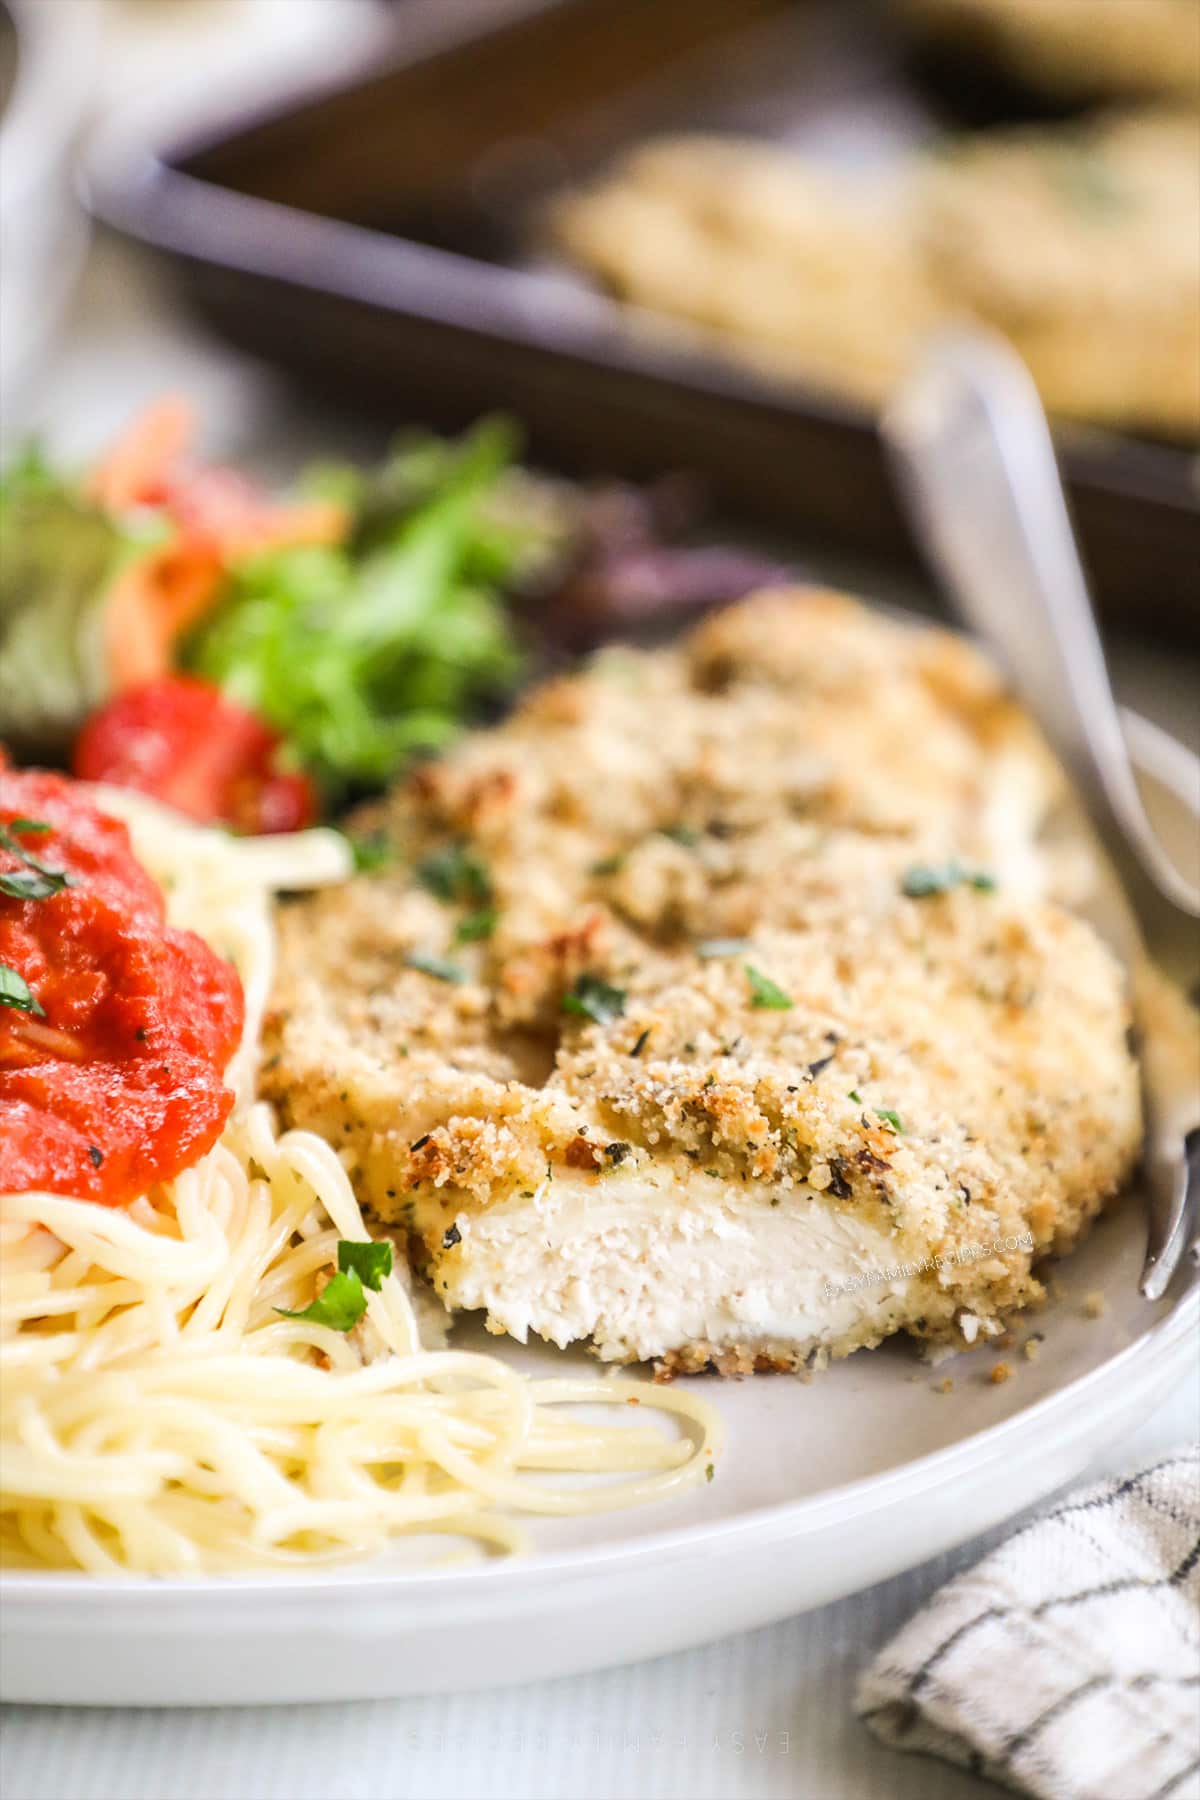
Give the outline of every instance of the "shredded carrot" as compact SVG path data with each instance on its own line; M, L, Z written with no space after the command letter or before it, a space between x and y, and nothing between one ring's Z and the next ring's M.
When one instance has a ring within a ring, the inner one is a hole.
M237 559L278 546L335 543L345 536L349 521L345 508L326 502L275 503L252 483L229 469L189 466L182 459L195 427L192 409L184 399L169 395L143 412L95 468L85 490L95 503L116 513L147 504L159 508L175 530L170 542L146 551L123 571L113 586L106 618L106 659L114 691L155 679L171 669L176 640L216 602L227 567Z
M120 510L151 500L172 471L194 433L194 415L191 406L179 396L167 396L144 410L118 439L92 473L87 485L88 496L106 509Z
M218 593L223 573L221 559L215 550L180 543L151 552L125 569L113 585L105 618L106 660L115 692L151 680L172 668L172 650L177 637L209 608Z

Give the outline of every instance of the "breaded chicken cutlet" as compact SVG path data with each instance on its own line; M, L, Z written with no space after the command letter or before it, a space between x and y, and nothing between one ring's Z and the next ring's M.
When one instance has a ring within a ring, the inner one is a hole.
M1111 0L894 0L895 9L920 38L953 48L974 59L995 64L1052 95L1085 99L1109 96L1193 97L1200 93L1200 9L1193 0L1138 0L1138 5L1113 5Z
M556 200L547 219L553 238L567 255L650 320L681 320L719 334L722 346L760 365L878 402L887 396L937 325L970 319L1005 334L1025 361L1051 414L1111 427L1193 439L1200 430L1200 121L1192 109L1108 113L1070 124L1023 126L952 137L935 150L912 150L879 174L829 168L819 159L755 140L697 135L663 138L638 145L595 185Z
M899 1329L935 1342L966 1343L1042 1293L1030 1267L1041 1252L1068 1249L1129 1175L1142 1129L1122 972L1088 925L1041 897L1037 829L1061 790L1057 767L970 647L947 634L891 624L839 595L799 590L763 595L711 618L674 650L604 652L580 675L535 690L508 721L422 768L363 823L387 843L382 870L283 909L278 980L267 1024L263 1085L288 1122L317 1130L343 1151L367 1207L400 1230L449 1309L482 1310L491 1330L590 1344L603 1359L655 1360L664 1370L790 1368L873 1344Z

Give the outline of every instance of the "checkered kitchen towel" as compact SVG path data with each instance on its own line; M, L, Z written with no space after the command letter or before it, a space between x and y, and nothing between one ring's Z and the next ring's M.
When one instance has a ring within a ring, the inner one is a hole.
M1042 1800L1193 1800L1200 1792L1200 1446L1178 1452L1128 1477L1080 1493L1023 1527L973 1568L949 1582L879 1655L860 1683L857 1708L879 1738L898 1748L938 1754Z

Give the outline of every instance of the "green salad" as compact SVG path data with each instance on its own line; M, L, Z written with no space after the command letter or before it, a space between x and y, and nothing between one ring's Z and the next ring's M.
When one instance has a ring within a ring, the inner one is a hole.
M546 528L528 519L503 480L516 452L512 431L488 421L458 445L427 438L409 441L372 477L342 467L320 470L309 485L346 506L352 525L342 544L281 547L253 557L232 569L224 598L182 644L182 666L215 681L284 734L331 802L349 790L381 786L411 754L443 747L478 703L507 691L522 663L504 597L545 551Z
M524 662L508 600L565 550L571 528L551 489L517 468L517 434L504 420L486 420L457 442L411 434L372 472L341 464L317 467L280 500L235 471L198 464L182 454L190 424L169 401L147 414L86 476L67 478L29 451L0 482L0 739L22 757L67 759L83 778L139 785L191 813L254 830L293 826L385 785L412 757L444 747L467 719L509 694Z

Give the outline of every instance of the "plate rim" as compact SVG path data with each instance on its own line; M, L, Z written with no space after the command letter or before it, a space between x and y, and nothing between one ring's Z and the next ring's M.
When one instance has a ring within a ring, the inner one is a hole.
M82 1601L88 1606L173 1597L211 1608L241 1599L297 1597L328 1589L355 1599L364 1588L377 1599L383 1590L399 1590L415 1599L434 1599L451 1589L494 1592L518 1582L524 1590L569 1575L579 1577L632 1566L647 1558L657 1561L753 1535L763 1544L819 1530L833 1511L842 1520L863 1517L937 1484L949 1464L962 1464L976 1474L1007 1452L1010 1438L1032 1434L1058 1409L1077 1414L1085 1431L1089 1414L1080 1403L1096 1387L1128 1373L1135 1364L1143 1383L1163 1365L1171 1364L1200 1325L1200 1281L1194 1279L1167 1314L1154 1321L1140 1337L1084 1374L1006 1418L923 1456L799 1499L772 1502L725 1519L696 1522L609 1543L556 1551L537 1551L471 1567L428 1570L381 1569L372 1557L349 1568L283 1569L275 1573L183 1576L92 1576L79 1571L7 1571L0 1579L0 1610L41 1601Z
M635 1568L647 1558L659 1562L702 1551L735 1548L744 1537L780 1542L821 1529L831 1512L842 1520L872 1515L905 1496L914 1497L956 1469L975 1474L1005 1455L1014 1439L1025 1440L1060 1411L1080 1421L1075 1436L1087 1430L1092 1389L1135 1372L1143 1385L1183 1356L1189 1339L1200 1331L1200 1277L1186 1259L1172 1286L1187 1280L1170 1309L1159 1314L1136 1339L1072 1381L1000 1420L925 1454L810 1495L745 1509L729 1518L699 1521L585 1547L533 1552L468 1567L433 1570L381 1568L377 1556L349 1566L190 1576L92 1575L79 1571L7 1570L0 1574L0 1623L12 1607L24 1613L45 1606L49 1628L71 1629L80 1605L89 1611L119 1603L141 1611L173 1599L210 1611L244 1603L272 1598L279 1632L290 1626L290 1605L328 1589L358 1600L399 1593L417 1604L456 1594L503 1598L514 1586L529 1600L549 1583ZM1169 732L1130 709L1122 708L1135 767L1164 785L1200 824L1200 758Z

